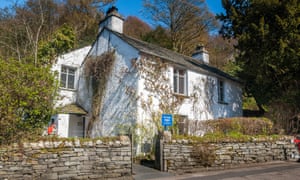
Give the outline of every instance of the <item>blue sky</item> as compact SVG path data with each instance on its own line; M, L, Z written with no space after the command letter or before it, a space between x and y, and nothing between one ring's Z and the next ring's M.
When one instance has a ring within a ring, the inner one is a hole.
M120 14L125 18L129 16L135 16L142 20L148 24L153 28L156 26L148 19L144 16L143 16L142 12L143 6L142 8L143 0L115 0L117 1L113 4L118 8ZM206 0L206 3L210 11L215 14L222 12L224 12L224 9L222 8L221 1L223 0ZM23 3L25 0L0 0L0 8L4 8L5 7L13 4L13 2ZM214 30L216 31L211 31L210 34L218 34L218 30Z
M117 0L117 3L116 1L115 6L119 9L119 13L126 18L128 16L136 16L144 21L147 21L141 12L142 8L142 0ZM223 11L221 3L221 0L206 0L208 7L214 14L219 13ZM6 7L7 6L11 4L16 1L16 0L0 0L0 8ZM18 1L16 2L21 2L25 0L17 0Z
M136 16L143 20L147 22L141 11L142 11L142 0L117 0L117 1L115 4L115 5L118 9L120 14L126 18L128 16ZM214 14L218 13L223 12L223 9L221 4L221 0L206 0L207 5L211 12L215 13Z

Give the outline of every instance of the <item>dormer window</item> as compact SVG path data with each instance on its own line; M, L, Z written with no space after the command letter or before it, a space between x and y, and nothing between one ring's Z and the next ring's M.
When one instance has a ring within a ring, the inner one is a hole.
M75 78L76 68L74 68L66 66L62 66L61 68L60 81L60 87L62 88L74 90L75 88Z
M174 68L173 75L173 81L174 93L184 95L188 95L187 88L187 71L183 69L180 69Z

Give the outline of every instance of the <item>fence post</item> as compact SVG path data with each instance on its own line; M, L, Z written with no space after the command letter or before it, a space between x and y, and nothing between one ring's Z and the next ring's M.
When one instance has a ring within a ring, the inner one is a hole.
M164 138L161 139L160 137L160 144L159 142L160 152L160 169L161 171L165 171L164 163L165 165L164 160L164 153L163 155L164 151L163 153L164 146L163 148L164 144Z

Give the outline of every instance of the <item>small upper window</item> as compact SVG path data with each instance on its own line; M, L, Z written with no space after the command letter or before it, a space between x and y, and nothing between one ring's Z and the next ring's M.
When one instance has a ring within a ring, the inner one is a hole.
M176 93L185 95L189 94L187 92L187 72L186 70L178 69L174 68L174 73L173 71L174 77L173 81L174 85L174 93Z
M226 102L225 101L225 92L224 85L224 81L220 80L218 82L218 101L222 103Z
M75 76L76 68L66 67L68 66L62 66L61 68L60 83L60 87L68 89L75 89Z

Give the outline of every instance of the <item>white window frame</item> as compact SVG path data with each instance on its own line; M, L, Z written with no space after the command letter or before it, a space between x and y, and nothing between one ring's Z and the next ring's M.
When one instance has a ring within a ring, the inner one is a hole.
M184 95L187 96L188 94L188 81L187 70L178 68L175 67L173 70L173 92L176 94ZM183 82L179 80L182 78L183 78ZM184 73L181 73L182 72Z
M77 68L63 65L61 66L60 75L60 88L72 90L75 90L76 88L76 74ZM73 87L70 86L69 83L71 77L73 77L74 81L73 83ZM62 83L62 79L63 81L62 76L65 75L65 81L63 85ZM63 68L67 69L66 70L66 72L63 72ZM70 72L72 69L74 73Z

